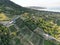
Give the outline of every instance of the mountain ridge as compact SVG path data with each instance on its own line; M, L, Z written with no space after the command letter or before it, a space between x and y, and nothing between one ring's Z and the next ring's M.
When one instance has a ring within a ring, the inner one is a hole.
M26 8L37 9L48 9L44 7L33 6L30 6Z

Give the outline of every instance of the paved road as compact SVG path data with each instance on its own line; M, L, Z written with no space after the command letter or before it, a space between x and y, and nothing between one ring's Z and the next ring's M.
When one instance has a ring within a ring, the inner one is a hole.
M20 17L21 16L18 16L14 18L5 24L6 27L8 27L12 25L14 25L12 24L16 22L14 21Z

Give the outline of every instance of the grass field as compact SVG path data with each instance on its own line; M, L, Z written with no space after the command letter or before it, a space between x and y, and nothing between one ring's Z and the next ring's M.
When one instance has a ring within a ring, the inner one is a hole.
M3 13L0 13L0 21L6 21L10 19Z

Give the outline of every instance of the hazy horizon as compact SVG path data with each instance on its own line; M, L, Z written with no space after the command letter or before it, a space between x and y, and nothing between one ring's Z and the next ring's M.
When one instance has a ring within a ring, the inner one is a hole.
M34 6L47 7L60 7L60 0L10 0L20 5L25 7L26 6Z
M47 10L52 10L60 12L60 0L10 0L12 1L19 5L24 6L22 7L32 6L45 7L49 9Z

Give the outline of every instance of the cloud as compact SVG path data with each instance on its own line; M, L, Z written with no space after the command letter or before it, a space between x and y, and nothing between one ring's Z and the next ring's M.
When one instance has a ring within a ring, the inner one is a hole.
M40 6L45 7L55 7L60 6L60 0L10 0L22 6L39 6L42 7Z

